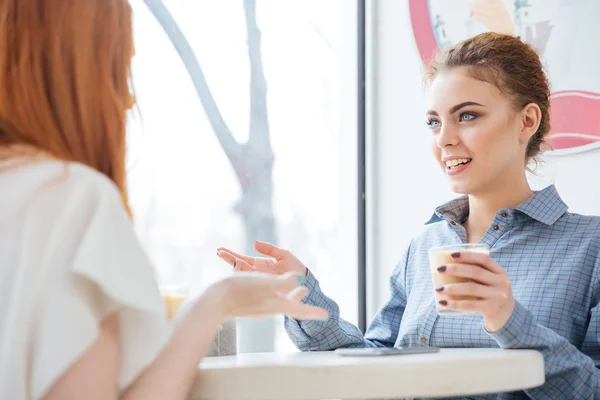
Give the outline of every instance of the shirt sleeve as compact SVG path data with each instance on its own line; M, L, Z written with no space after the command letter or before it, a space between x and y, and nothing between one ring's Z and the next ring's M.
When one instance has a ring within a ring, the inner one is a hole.
M308 271L305 285L310 291L303 301L306 303L324 308L330 313L329 319L325 321L300 321L285 317L285 326L287 333L296 346L303 351L322 351L345 347L393 347L398 336L401 319L406 305L407 298L404 287L404 277L408 256L408 248L397 265L389 281L391 296L384 306L379 310L364 336L359 328L340 317L339 307L336 302L325 295L321 290L318 281L310 271Z
M58 223L48 250L49 264L43 267L44 282L37 299L31 332L30 355L30 392L35 399L41 398L52 385L98 338L100 323L111 313L118 312L120 329L120 368L119 383L121 390L129 385L156 356L169 339L170 326L166 318L166 310L159 294L152 267L145 254L125 213L116 188L110 187L94 200L90 208L85 204L69 204L64 207L78 207L81 211L71 212L64 223ZM52 257L53 253L70 255L63 258Z
M598 370L600 349L599 345L600 331L600 309L598 304L590 311L591 318L586 339L582 348L590 355L585 354L560 335L536 322L531 312L517 301L514 312L505 326L498 331L490 334L500 347L510 349L532 349L540 351L544 358L546 383L539 387L525 391L532 399L600 399L600 371Z

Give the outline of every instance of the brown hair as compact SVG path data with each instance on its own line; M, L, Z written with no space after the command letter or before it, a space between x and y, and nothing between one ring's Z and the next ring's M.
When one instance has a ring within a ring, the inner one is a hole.
M127 0L0 0L0 147L25 145L34 147L58 159L83 163L108 176L119 188L126 211L131 215L127 197L125 164L126 148L126 112L134 103L130 88L130 67L133 50L132 11Z
M517 109L521 109L531 103L537 104L541 110L541 121L538 129L529 141L526 153L526 160L535 159L541 152L545 136L550 132L550 86L539 56L534 48L517 37L491 32L486 32L468 39L444 51L428 64L425 75L425 83L430 83L440 70L462 66L469 67L470 74L475 78L494 84L511 100Z

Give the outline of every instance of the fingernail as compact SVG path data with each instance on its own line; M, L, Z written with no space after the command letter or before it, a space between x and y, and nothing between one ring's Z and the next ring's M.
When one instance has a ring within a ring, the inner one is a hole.
M447 305L447 301L446 300L442 300L438 302L440 305L445 306Z
M461 254L460 252L454 252L456 253L452 253L451 256L453 258L459 258Z
M443 272L448 268L444 265L439 267L436 269L440 272Z
M302 285L304 283L305 279L305 275L303 274L299 274L298 276L297 274L297 279L298 285Z
M435 289L437 292L442 292L444 289L444 287L442 286Z

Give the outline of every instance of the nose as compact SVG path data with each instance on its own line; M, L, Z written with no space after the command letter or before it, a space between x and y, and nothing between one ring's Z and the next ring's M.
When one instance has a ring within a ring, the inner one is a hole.
M437 144L439 148L452 147L456 146L460 142L456 130L450 125L446 124L441 126L437 139Z

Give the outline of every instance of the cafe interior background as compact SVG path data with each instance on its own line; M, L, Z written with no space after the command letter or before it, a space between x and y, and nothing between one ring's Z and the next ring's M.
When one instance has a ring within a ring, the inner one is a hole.
M600 2L593 0L568 1L550 0L496 0L503 19L484 23L473 19L464 0L163 0L132 0L135 13L134 85L139 107L129 116L129 183L138 233L155 266L160 283L185 286L192 296L232 271L215 254L220 245L253 255L252 240L270 241L293 252L317 275L326 294L339 302L342 317L363 329L388 296L388 277L411 238L420 232L436 206L454 197L430 156L422 84L422 64L434 51L489 29L509 29L537 47L543 55L553 88L551 148L529 177L535 190L554 183L572 212L600 215L600 75L595 72L600 64L600 47L593 42L600 36L600 25L593 19L600 14ZM263 320L237 320L237 352L297 351L283 330L282 316Z

